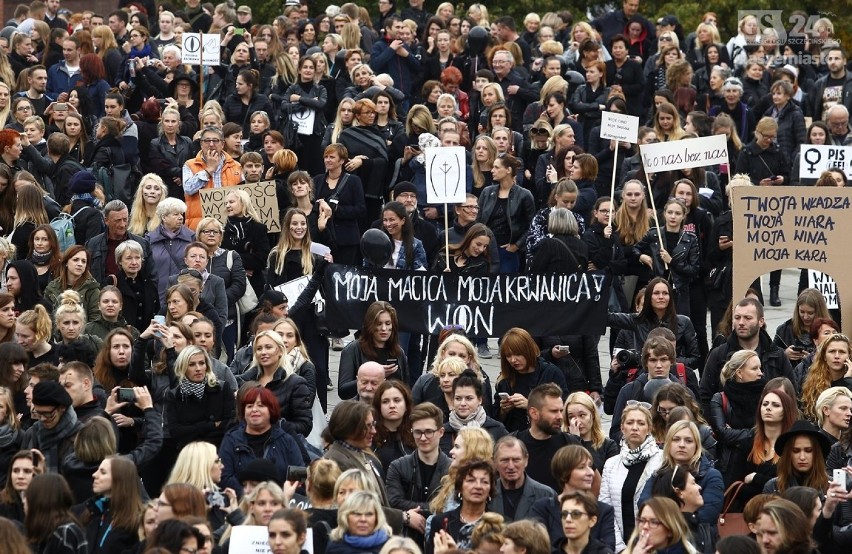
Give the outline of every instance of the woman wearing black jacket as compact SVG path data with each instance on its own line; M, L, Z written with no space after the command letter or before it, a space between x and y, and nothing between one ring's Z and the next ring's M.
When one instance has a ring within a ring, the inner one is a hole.
M218 446L226 429L234 416L234 392L226 382L220 383L213 374L210 360L205 350L198 346L189 345L179 354L174 369L177 380L177 386L168 392L166 398L166 413L174 444L179 450L188 443L199 440L206 441Z
M336 263L348 265L358 265L360 257L359 244L361 235L358 222L367 215L363 186L360 177L346 171L349 155L348 149L340 143L333 143L323 150L323 161L327 172L313 176L315 196L318 202L330 208L333 214L331 221L334 231L335 243L332 247L332 256Z
M184 163L192 157L192 140L187 136L180 135L181 119L180 111L173 104L163 110L161 121L162 134L151 142L148 161L150 170L160 176L167 187L170 196L180 199L184 197L182 186L182 171Z
M222 247L234 251L241 257L248 280L257 295L260 295L265 288L264 272L271 247L269 243L268 230L265 224L261 222L247 192L240 190L235 190L227 194L226 203L227 222L225 226L222 241Z
M259 94L259 72L255 69L243 69L238 74L235 81L236 92L228 96L222 106L226 121L236 123L242 126L244 136L249 136L251 132L250 121L252 114L261 111L267 114L272 113L272 106L268 98Z
M313 126L308 133L299 132L298 137L301 144L296 149L289 145L296 153L300 161L300 167L312 175L319 173L322 169L322 165L317 155L321 146L321 141L327 125L324 113L327 100L327 90L315 82L316 65L313 59L306 56L299 59L298 70L299 76L296 83L292 84L286 91L282 100L280 109L287 120L300 120L313 115Z
M676 292L677 314L690 316L689 282L700 272L700 249L696 235L684 229L684 225L687 209L681 200L672 197L663 207L665 222L664 228L651 228L644 238L637 243L632 252L633 257L650 268L656 276L667 278Z
M491 262L489 258L490 250L491 232L483 223L475 223L467 231L461 243L454 245L450 245L450 256L447 260L446 250L442 249L433 265L433 270L453 273L470 276L488 276Z
M586 243L579 238L576 218L567 208L553 208L548 218L548 227L549 235L541 241L537 245L528 269L532 273L584 273L588 265L588 252Z
M86 160L83 165L88 168L95 167L109 167L125 163L125 156L120 140L124 127L124 122L116 118L109 117L105 117L100 119L96 130L95 141L91 148L87 151Z

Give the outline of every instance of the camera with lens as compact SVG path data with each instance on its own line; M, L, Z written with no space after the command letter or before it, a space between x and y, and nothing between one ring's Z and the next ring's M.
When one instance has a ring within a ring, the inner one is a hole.
M627 349L623 349L616 353L616 360L622 370L627 369L635 369L640 367L641 363L641 354L639 351Z
M287 472L286 481L293 481L303 483L307 480L307 468L302 466L289 466Z

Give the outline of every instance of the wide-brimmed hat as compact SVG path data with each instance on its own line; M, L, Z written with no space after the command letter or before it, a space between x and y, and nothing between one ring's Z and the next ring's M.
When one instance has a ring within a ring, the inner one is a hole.
M190 95L195 97L198 93L199 87L197 80L192 76L182 72L176 73L169 85L169 96L176 99L175 93L177 84L180 82L185 82L189 83L192 90Z
M823 457L826 459L831 448L831 443L828 437L821 432L820 429L813 424L805 420L797 420L789 430L779 436L776 440L774 448L776 453L780 456L783 452L785 445L796 437L801 435L805 435L813 437L819 445L822 451Z

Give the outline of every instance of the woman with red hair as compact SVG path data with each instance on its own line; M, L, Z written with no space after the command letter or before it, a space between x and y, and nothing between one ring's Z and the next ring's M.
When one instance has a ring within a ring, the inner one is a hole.
M102 58L95 54L85 54L80 59L80 70L81 76L80 85L85 87L92 106L94 106L96 115L99 117L104 117L104 106L106 95L110 87L106 80L106 70Z
M264 458L274 463L279 475L278 482L282 482L286 476L288 466L305 466L300 449L292 436L280 427L280 406L273 392L259 384L255 387L248 389L239 401L237 411L238 417L243 420L241 424L226 434L219 449L219 455L224 466L220 485L223 489L230 487L241 497L243 492L242 486L236 475L255 459Z
M453 66L447 66L440 74L440 80L445 92L453 96L456 100L458 108L461 114L461 120L467 121L469 117L470 107L470 103L468 94L459 88L463 78L461 71L457 68Z

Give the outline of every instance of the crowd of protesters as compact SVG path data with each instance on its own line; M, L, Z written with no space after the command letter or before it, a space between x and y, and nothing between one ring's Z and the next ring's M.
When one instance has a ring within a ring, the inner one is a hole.
M263 526L274 554L301 554L309 533L316 553L693 554L835 554L852 549L852 366L849 339L803 269L790 320L767 331L760 280L743 296L732 293L733 216L729 198L732 187L802 185L846 187L843 166L800 180L798 154L804 144L851 146L852 73L830 18L815 19L805 30L761 28L757 16L744 13L729 37L712 11L686 27L672 14L649 19L634 0L590 19L568 12L492 17L483 3L461 12L450 2L426 8L423 0L330 6L322 13L305 0L288 0L274 21L259 21L248 6L120 0L115 12L72 12L53 0L18 5L0 36L0 516L0 545L10 554L238 553L249 547L240 526ZM427 270L466 275L605 272L613 280L607 320L611 359L600 360L597 334L552 335L513 327L500 337L469 337L456 325L433 337L403 331L394 305L375 301L351 342L311 304L331 263L406 271ZM725 134L729 159L726 164L646 174L639 145ZM427 202L426 151L441 146L465 146L464 201L445 209ZM199 32L219 35L221 55L217 66L183 64L182 36ZM639 117L638 145L600 138L604 111ZM246 188L227 188L272 180L280 214L275 233ZM382 264L361 252L362 237L372 228L384 234L393 251ZM223 218L206 216L201 191L225 187ZM779 270L769 276L769 305L781 307ZM280 286L304 277L309 282L298 298L287 298ZM329 350L340 350L338 381L330 382ZM500 371L493 384L481 362L497 355ZM342 402L329 407L328 392L336 389Z

